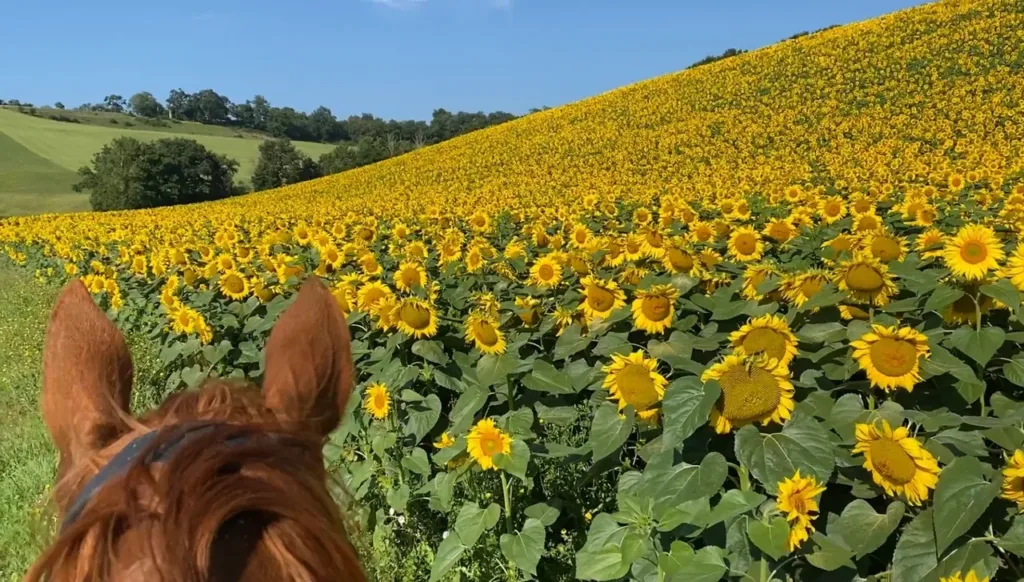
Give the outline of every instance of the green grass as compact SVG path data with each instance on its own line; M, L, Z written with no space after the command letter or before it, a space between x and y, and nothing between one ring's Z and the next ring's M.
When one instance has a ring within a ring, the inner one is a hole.
M47 318L58 290L38 284L22 271L0 266L0 343L0 470L0 580L14 580L19 578L37 554L48 530L45 507L47 489L54 477L56 456L39 413L38 401L41 372L41 354Z
M46 324L59 288L35 282L27 271L7 266L0 261L0 395L0 581L19 580L51 535L55 524L47 496L55 474L56 454L39 412L42 349ZM135 369L134 407L138 410L155 404L164 383L157 350L145 337L132 335L127 338Z
M0 215L67 211L88 209L87 195L73 193L70 188L78 168L89 164L94 154L116 137L129 136L145 141L171 137L167 132L124 128L121 124L108 126L61 122L35 117L5 108L0 109L0 147ZM260 139L189 133L182 133L177 136L192 138L212 150L237 160L240 164L235 181L248 183L257 163ZM297 148L315 159L334 148L330 145L305 142L294 142ZM25 161L6 161L9 155ZM193 128L214 128L190 123Z
M82 195L71 192L71 187L78 179L76 173L68 170L32 152L10 137L0 131L0 216L5 215L27 214L48 211L72 211L88 209L87 201Z
M267 134L247 129L215 125L207 125L194 122L165 119L150 120L123 113L92 111L62 110L50 107L38 107L36 111L36 116L43 119L64 118L61 123L72 123L138 131L152 131L175 134L204 135L236 138L265 139ZM19 112L17 107L3 106L0 110L5 109L11 112L28 115L25 107L26 114ZM69 118L75 121L64 121Z

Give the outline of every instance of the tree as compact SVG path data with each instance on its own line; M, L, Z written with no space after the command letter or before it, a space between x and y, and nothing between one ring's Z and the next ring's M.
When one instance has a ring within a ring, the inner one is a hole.
M309 131L317 141L326 142L334 141L339 138L340 131L337 120L328 107L320 106L307 117L307 126Z
M192 96L196 112L195 121L208 124L220 124L228 121L231 108L231 101L226 97L220 95L211 89L205 89Z
M104 106L108 111L120 113L125 111L126 103L122 96L115 94L111 94L104 98Z
M252 187L258 191L274 188L315 178L320 175L318 166L310 157L298 151L290 141L286 139L265 140L259 147L260 156L252 178Z
M60 110L64 110L65 109L65 105L61 102L57 101L54 105L55 108Z
M195 112L192 95L180 89L170 90L169 96L166 101L168 114L172 119L187 120L194 120Z
M183 138L173 138L144 143L129 137L119 137L103 147L93 158L91 167L82 167L78 173L83 179L72 187L77 192L89 191L91 208L99 211L144 208L216 200L234 194L233 177L237 169L237 162L209 151L196 141Z
M150 92L139 92L132 96L129 101L132 112L141 117L154 118L162 117L165 112L164 108Z

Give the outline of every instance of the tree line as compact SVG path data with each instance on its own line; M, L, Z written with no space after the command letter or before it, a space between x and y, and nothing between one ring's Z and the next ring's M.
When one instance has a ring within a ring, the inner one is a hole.
M386 120L369 113L338 119L328 107L320 106L308 114L289 107L274 107L262 94L239 104L209 88L192 93L175 88L162 103L150 92L139 92L127 99L120 94L107 95L101 103L84 103L75 109L82 111L97 111L129 114L158 123L163 119L194 122L246 129L292 140L337 144L337 148L319 161L322 174L334 173L373 163L474 131L516 119L516 115L501 111L490 112L451 112L443 108L435 109L429 121L415 120ZM6 103L20 108L33 106L13 99ZM65 105L58 103L55 107L63 110ZM531 109L530 113L541 111L545 108Z

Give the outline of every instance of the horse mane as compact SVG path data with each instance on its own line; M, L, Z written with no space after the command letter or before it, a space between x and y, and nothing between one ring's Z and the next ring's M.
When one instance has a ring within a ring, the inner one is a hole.
M57 581L107 582L115 564L140 563L142 570L127 579L197 582L231 580L365 580L359 562L345 535L346 522L327 487L328 477L321 455L322 438L314 432L293 425L285 426L265 407L258 387L211 379L200 390L175 393L157 410L130 423L131 430L88 460L59 475L53 496L63 515L74 496L123 446L141 434L180 422L198 419L225 422L211 431L181 444L169 460L152 466L141 462L143 455L125 473L98 490L83 513L58 536L27 573L26 582ZM168 430L147 448L152 451L176 435Z

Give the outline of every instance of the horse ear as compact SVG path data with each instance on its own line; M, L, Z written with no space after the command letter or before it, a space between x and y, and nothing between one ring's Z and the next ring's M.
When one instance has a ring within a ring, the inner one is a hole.
M44 421L60 453L60 475L80 459L105 447L129 430L128 422L133 372L131 357L123 335L96 305L81 280L76 279L62 289L49 320L43 352L43 384L41 402Z
M294 303L283 313L275 325L267 342L264 388L264 402L282 421L310 428L324 437L338 426L352 389L354 376L348 327L334 297L316 277L310 277L303 284Z

